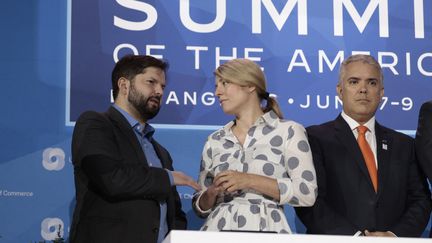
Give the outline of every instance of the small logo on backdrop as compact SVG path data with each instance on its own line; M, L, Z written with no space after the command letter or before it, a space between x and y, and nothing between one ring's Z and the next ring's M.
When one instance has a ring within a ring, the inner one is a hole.
M41 236L42 236L44 240L53 240L57 238L58 236L59 226L60 228L60 236L63 237L64 235L64 224L62 220L58 218L45 218L41 223Z
M193 199L194 195L195 194L185 193L179 193L179 197L182 199L190 199L188 200Z
M42 164L45 169L50 171L55 170L59 171L59 170L63 169L63 168L65 164L65 154L63 150L59 148L53 148L49 147L51 148L47 148L43 151L42 160Z

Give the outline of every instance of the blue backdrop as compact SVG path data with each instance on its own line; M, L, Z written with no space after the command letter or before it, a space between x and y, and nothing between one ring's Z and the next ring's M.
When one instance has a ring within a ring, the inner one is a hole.
M97 1L73 0L23 0L18 1L3 1L0 10L0 26L3 34L0 40L0 79L5 88L1 96L3 115L0 121L0 242L22 243L54 239L60 224L62 236L67 238L74 201L73 169L70 160L70 143L74 121L81 112L88 109L103 111L110 105L110 72L117 58L127 53L151 54L168 59L171 65L168 75L168 85L163 108L154 122L158 128L155 137L171 152L176 168L196 177L198 173L201 150L208 134L231 118L223 114L212 94L214 87L213 71L218 64L232 57L248 57L258 62L266 72L270 92L277 96L286 117L299 121L306 126L332 119L340 112L340 102L334 97L339 63L346 56L357 51L366 51L378 58L385 71L385 97L377 117L382 123L411 135L415 133L419 106L432 95L432 2L420 0L407 1L401 0L332 0L315 2L304 0L214 0L210 1L190 0L164 1L101 0ZM191 211L190 199L192 191L185 188L178 188L192 229L198 229L202 222ZM293 229L301 233L304 229L295 217L292 209L288 208L286 214Z

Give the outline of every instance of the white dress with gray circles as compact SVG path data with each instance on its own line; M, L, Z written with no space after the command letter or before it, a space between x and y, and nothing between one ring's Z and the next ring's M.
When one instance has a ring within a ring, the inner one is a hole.
M313 165L312 156L304 127L296 122L279 119L274 112L270 111L261 116L250 129L242 146L232 132L233 121L229 123L219 130L210 135L203 150L198 182L204 190L197 194L193 206L196 212L202 216L208 216L201 230L219 231L226 230L272 231L280 233L292 233L283 210L283 205L288 204L292 206L313 206L317 195L317 190L315 170ZM243 190L230 195L218 195L216 206L212 209L204 211L199 208L199 200L202 193L213 181L214 176L224 170L231 170L267 176L277 180L281 199L277 201L256 191L250 190Z

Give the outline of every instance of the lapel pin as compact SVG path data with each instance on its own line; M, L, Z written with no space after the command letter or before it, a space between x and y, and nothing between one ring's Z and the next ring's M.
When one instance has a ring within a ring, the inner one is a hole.
M382 148L383 150L387 150L388 146L387 148L387 141L386 140L382 140Z

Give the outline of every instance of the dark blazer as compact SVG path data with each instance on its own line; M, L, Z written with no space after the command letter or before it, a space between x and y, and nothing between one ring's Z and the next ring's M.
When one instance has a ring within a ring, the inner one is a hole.
M432 100L423 104L420 109L419 115L418 126L415 140L416 144L416 150L418 155L418 159L421 166L428 178L432 183Z
M428 101L423 104L420 109L418 123L417 131L415 139L416 149L417 154L419 163L431 184L432 182L432 101ZM429 237L432 238L432 226L431 228Z
M314 206L306 208L296 208L297 214L307 229L307 233L318 234L353 235L360 230L381 231L391 231L398 236L415 237L420 236L428 222L431 207L430 194L425 177L418 168L415 156L414 140L408 136L382 126L376 122L377 155L378 165L378 192L375 193L370 177L358 144L349 126L339 114L336 120L320 125L307 128L312 154L317 175L318 189L318 196Z
M104 243L144 243L157 241L160 218L160 211L159 202L163 201L167 203L167 220L169 229L186 229L186 218L181 209L180 199L175 187L170 185L168 173L162 168L149 167L139 142L131 126L123 115L111 106L106 113L86 112L81 115L75 125L72 142L72 159L74 166L76 193L76 202L70 236L70 242L75 243L99 242ZM166 149L153 140L152 142L164 168L173 170L171 157Z

